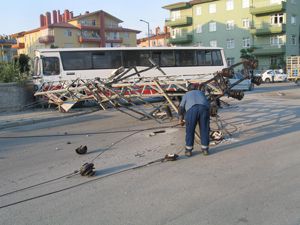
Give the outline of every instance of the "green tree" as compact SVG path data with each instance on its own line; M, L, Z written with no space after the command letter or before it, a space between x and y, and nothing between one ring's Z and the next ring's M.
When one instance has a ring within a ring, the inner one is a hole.
M252 60L256 59L255 55L253 53L255 49L256 48L252 47L250 48L242 49L240 50L241 54L240 58L243 59L252 59Z
M30 69L29 63L30 59L28 55L22 54L20 54L20 55L17 60L18 60L18 62L20 73L29 73Z

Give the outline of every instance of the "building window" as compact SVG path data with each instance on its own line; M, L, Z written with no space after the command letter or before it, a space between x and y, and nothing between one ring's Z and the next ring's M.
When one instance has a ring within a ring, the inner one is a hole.
M249 5L249 0L242 0L242 8L249 8L250 4Z
M243 28L249 28L250 26L250 20L247 18L243 19L242 20L242 24Z
M281 36L274 36L270 37L270 45L273 46L277 46L278 45L279 46L283 44L283 37Z
M209 43L210 47L217 47L217 41L215 40L211 40Z
M234 63L234 57L230 57L226 59L227 62L227 66L232 66Z
M234 4L233 0L227 0L226 3L226 10L233 10L234 8Z
M172 29L171 34L172 38L177 38L175 37L181 36L181 29Z
M70 37L72 36L72 31L70 30L65 30L64 33L65 36Z
M251 45L250 39L248 36L247 38L243 38L243 43L242 44L244 48L249 48Z
M210 22L209 25L209 32L213 32L216 31L216 22Z
M216 4L209 4L209 13L216 13Z
M236 46L235 45L234 39L227 39L226 43L227 45L227 49L232 49Z
M291 43L292 45L296 45L296 35L291 35Z
M196 9L196 15L198 16L202 14L202 7L201 6L197 6Z
M292 15L294 16L291 16L291 24L295 25L296 23L296 16Z
M125 39L129 39L129 33L125 32L124 34L123 32L123 36Z
M226 30L233 30L234 28L234 21L232 20L228 21L226 23Z
M196 33L202 33L202 24L198 24L196 28Z
M284 18L283 14L281 13L277 13L279 14L275 14L271 16L271 24L274 24L272 25L277 24L283 24Z
M180 11L172 11L171 14L171 20L174 21L177 19L179 19L181 16Z
M270 65L277 65L278 60L277 56L271 56L270 59Z

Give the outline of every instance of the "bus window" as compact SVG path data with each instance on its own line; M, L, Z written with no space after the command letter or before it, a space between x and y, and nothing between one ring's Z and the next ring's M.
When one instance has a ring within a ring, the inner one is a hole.
M204 51L197 51L197 62L198 66L206 65L205 64L205 56Z
M160 62L160 66L163 67L174 67L175 65L175 56L173 51L172 51L166 50L168 51L162 51Z
M155 62L156 65L160 65L160 58L161 52L159 51L160 52L156 51L153 51L151 55L151 59Z
M193 50L179 50L181 51L176 51L176 66L195 66L196 64L195 51Z
M149 60L150 56L151 58L150 53L150 51L140 51L139 56L139 60L138 64L139 66L150 67L152 65Z
M214 66L222 66L223 64L220 50L213 50L212 53L212 61Z
M61 57L64 70L87 70L92 69L92 63L91 56L91 52L85 52L82 51L78 52L61 52Z
M43 57L42 61L43 63L43 74L47 76L54 75L59 75L60 73L59 58L57 57Z
M153 51L151 55L152 55L152 60L158 65L162 67L175 67L175 59L174 52L170 50L163 50L161 51Z
M123 51L123 63L124 65L122 66L129 68L129 67L138 66L138 58L139 60L138 52L134 51L130 51L130 50L128 51Z
M92 54L92 57L93 69L115 69L121 67L122 63L121 62L121 52L119 51L109 51L111 52L105 51L101 51L97 52L93 52Z
M201 51L197 51L197 60L198 66L211 66L212 64L211 55L211 51L209 50L199 50Z

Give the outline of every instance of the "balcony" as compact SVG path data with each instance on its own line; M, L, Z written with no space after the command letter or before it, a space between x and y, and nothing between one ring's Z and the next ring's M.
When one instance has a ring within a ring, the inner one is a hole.
M11 47L15 49L24 49L25 48L25 44L23 43L18 43L11 46Z
M0 39L0 44L3 45L12 45L17 43L15 39Z
M257 56L266 56L277 55L281 55L285 53L286 49L286 45L284 44L275 45L274 46L268 45L255 45L253 46L255 49L253 53Z
M175 38L170 38L169 41L170 44L180 44L192 42L193 36L189 34L185 34L185 35L176 36Z
M79 36L78 39L79 43L98 43L102 40L101 39L100 37L89 37Z
M120 26L107 26L106 28L105 26L105 31L108 32L119 32L123 30L124 30L124 28Z
M267 35L278 34L285 33L286 31L286 25L284 24L278 24L274 25L270 24L265 24L263 25L259 25L255 27L251 27L250 33L257 36L263 36Z
M54 36L52 35L47 35L45 36L39 37L39 43L46 44L54 43Z
M123 39L121 38L116 38L112 39L108 38L106 40L107 43L122 43L123 41Z
M182 17L178 18L170 19L165 20L165 25L170 27L183 26L187 26L192 25L192 17L191 17L185 16L187 17Z
M250 8L250 13L257 16L260 15L274 13L278 12L282 12L286 10L286 2L282 2L278 4L272 4L271 6L269 1L263 1L265 2L256 3L251 7Z
M98 30L96 31L100 30L100 27L95 26L97 25L89 24L78 24L77 27L82 30Z

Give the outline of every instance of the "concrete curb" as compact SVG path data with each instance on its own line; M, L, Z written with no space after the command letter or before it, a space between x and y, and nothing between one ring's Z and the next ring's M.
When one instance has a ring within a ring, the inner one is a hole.
M67 114L63 116L53 117L41 118L33 119L35 118L30 118L26 119L18 120L13 121L2 124L0 122L0 130L7 129L5 128L10 128L20 126L30 125L32 124L44 122L49 121L53 121L67 118L71 118L77 116L86 115L100 110L91 110L93 111L78 112L80 113L72 114Z

